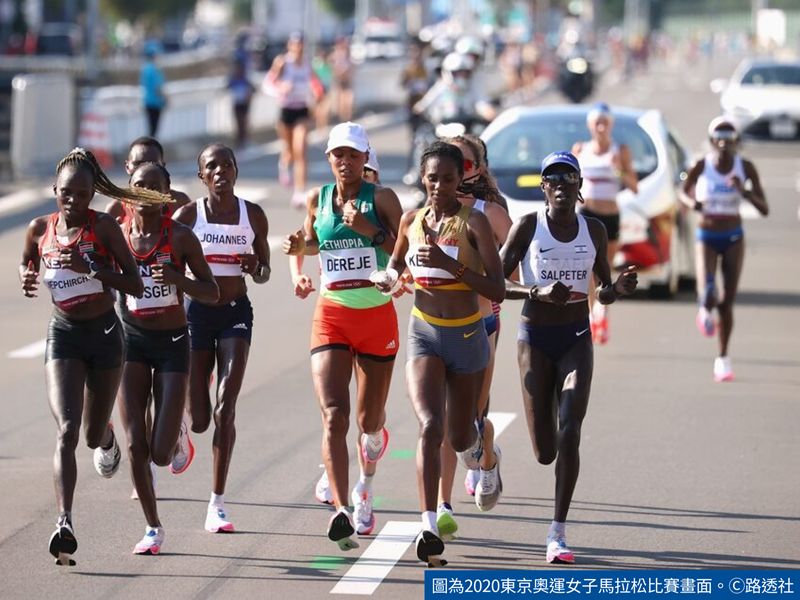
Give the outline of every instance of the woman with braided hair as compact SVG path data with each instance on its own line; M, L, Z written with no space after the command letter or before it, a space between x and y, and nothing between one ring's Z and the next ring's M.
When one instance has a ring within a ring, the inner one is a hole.
M88 209L95 192L137 204L172 202L171 197L145 189L121 189L110 182L91 152L77 147L58 163L54 188L58 211L35 219L28 225L19 272L23 292L26 297L36 297L40 265L44 263L43 281L51 293L54 309L48 329L45 362L46 385L51 410L57 424L57 440L54 461L56 496L59 513L56 528L49 541L49 550L59 564L75 564L69 557L78 547L72 524L72 505L77 476L75 454L82 422L87 445L94 450L94 466L101 477L111 477L119 468L120 450L109 422L121 376L123 347L121 327L115 313L112 289L137 297L143 294L143 283L118 224L111 216Z

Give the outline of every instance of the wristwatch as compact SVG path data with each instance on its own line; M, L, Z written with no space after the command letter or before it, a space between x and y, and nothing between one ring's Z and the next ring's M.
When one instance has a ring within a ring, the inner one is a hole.
M94 279L100 270L99 265L94 261L88 261L89 272L86 276L91 279Z
M385 242L386 238L386 234L384 230L379 230L371 239L371 245L374 247L379 247Z

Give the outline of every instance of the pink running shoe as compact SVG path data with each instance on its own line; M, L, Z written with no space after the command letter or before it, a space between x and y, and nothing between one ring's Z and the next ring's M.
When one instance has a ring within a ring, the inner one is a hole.
M562 536L552 539L548 539L546 557L547 563L558 563L573 564L575 561L574 553L567 547L565 538Z
M480 477L480 473L479 469L468 469L466 475L464 482L465 489L468 495L475 496L475 490Z
M190 438L186 415L184 414L177 442L175 453L169 467L170 472L175 475L179 475L186 471L192 462L195 455L195 448Z
M142 540L135 545L133 552L133 554L144 555L155 555L159 554L165 536L163 527L151 527L147 526L145 535Z
M732 370L731 362L729 357L725 356L726 357L719 357L715 358L713 370L715 382L719 383L724 382L730 382L734 380L734 374Z
M388 446L389 437L388 430L384 427L381 431L373 434L362 433L360 438L361 444L361 450L362 456L366 462L371 463L378 462L384 454Z
M702 305L698 311L696 318L696 326L701 334L706 337L713 337L716 332L716 326L712 312Z
M279 160L278 167L279 181L280 185L288 188L292 186L293 180L290 168L288 165L280 161Z

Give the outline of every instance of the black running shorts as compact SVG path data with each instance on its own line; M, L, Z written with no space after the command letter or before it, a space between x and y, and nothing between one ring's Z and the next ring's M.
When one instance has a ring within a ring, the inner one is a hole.
M252 306L247 296L243 296L227 304L218 306L211 306L200 303L194 300L188 302L187 315L190 338L191 350L215 350L220 339L242 337L249 345L252 339L253 317Z
M46 343L45 362L58 359L75 359L83 361L89 369L108 369L120 367L122 363L123 351L123 337L122 326L113 309L102 315L88 320L72 320L58 313L54 313L49 323Z
M126 320L124 324L126 362L137 362L146 364L158 373L166 372L189 373L189 336L188 327L166 330L156 330L142 328Z

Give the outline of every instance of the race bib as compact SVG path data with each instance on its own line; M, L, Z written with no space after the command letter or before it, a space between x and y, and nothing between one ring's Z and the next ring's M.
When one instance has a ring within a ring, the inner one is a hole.
M373 283L369 279L369 275L378 268L376 250L372 247L365 247L361 248L353 248L320 251L321 282L328 290L340 290L367 287L372 287Z

